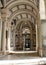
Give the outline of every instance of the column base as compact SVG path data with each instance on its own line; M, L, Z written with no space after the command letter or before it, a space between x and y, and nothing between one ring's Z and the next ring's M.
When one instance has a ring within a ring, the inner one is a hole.
M6 51L0 51L0 55L7 55L10 54Z
M42 48L39 48L39 56L42 57L43 57Z

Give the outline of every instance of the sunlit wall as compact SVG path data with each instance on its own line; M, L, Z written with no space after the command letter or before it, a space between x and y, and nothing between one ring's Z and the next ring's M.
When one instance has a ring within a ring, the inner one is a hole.
M44 0L40 0L40 5L39 3L40 7L39 5L40 13L40 19L45 19L45 5Z

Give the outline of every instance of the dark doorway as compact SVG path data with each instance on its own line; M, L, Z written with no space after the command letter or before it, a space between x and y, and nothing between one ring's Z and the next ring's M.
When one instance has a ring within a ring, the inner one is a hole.
M26 50L30 50L30 42L31 44L30 39L25 39L25 48Z

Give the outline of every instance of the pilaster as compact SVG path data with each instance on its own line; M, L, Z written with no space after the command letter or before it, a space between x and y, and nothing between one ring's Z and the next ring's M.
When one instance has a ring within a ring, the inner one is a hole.
M43 56L42 51L42 41L41 30L41 26L40 15L38 13L38 19L37 17L38 21L37 23L38 35L38 50L39 56L43 57L41 56Z
M0 11L0 52L1 50L1 38L2 26L1 15L1 8Z

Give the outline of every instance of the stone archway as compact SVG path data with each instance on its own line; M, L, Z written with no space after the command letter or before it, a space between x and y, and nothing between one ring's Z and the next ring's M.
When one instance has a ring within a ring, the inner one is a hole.
M25 38L26 33L27 35L27 30L23 35L23 28L25 32L25 29L30 27L29 23L28 23L24 21L20 21L22 22L18 24L16 29L18 33L18 34L15 35L18 36L18 43L15 44L18 44L18 50L20 47L20 50L23 50L23 43L24 45L23 40L23 36ZM28 30L28 32L29 32L29 31Z
M13 46L14 49L13 49L14 51L23 51L24 50L24 51L26 50L26 47L25 47L26 41L28 45L30 44L30 51L36 51L36 27L35 27L35 24L32 23L32 22L25 19L25 21L22 21L17 24L17 26L16 25L14 30L15 30L15 46ZM25 39L24 40L25 40L25 42L23 42L23 36ZM28 43L27 41L30 41L29 44ZM14 33L13 33L14 36ZM25 32L25 33L24 33ZM13 43L12 43L13 44ZM24 44L24 45L23 45ZM25 50L24 49L25 49Z
M26 20L26 21L31 21L34 25L37 26L37 32L36 33L38 36L35 37L37 38L37 41L36 41L38 45L37 45L37 51L41 56L42 50L40 48L41 48L41 35L40 35L41 33L40 33L40 18L39 18L39 7L38 6L39 6L39 1L38 0L36 1L35 0L32 1L32 0L30 1L30 0L24 0L24 1L23 0L17 0L16 1L15 0L13 1L13 0L10 1L8 0L8 1L6 0L6 2L5 2L5 6L4 6L6 9L5 10L7 9L8 14L7 12L8 32L9 32L9 37L8 37L8 49L9 51L12 50L10 49L10 43L11 43L11 29L12 27L15 27L12 29L12 32L13 32L13 30L15 30L16 28L17 27L17 29L19 29L19 27L16 26L22 21ZM6 22L6 15L4 17L2 16L2 20L4 20L3 22L5 25L6 23L4 23L4 21ZM5 11L4 12L2 12L2 14L5 14ZM11 22L14 22L12 23L13 26L11 26ZM3 40L4 41L4 37L6 36L3 34L2 35L4 35ZM31 23L29 24L29 27ZM14 34L16 31L14 31ZM2 42L2 45L4 42ZM5 30L6 31L7 28ZM4 18L5 18L5 21ZM5 29L5 26L4 26ZM14 25L13 24L14 23ZM4 47L4 46L2 48ZM40 52L41 51L41 53ZM29 23L29 22L28 23ZM20 26L20 25L19 26ZM6 26L7 27L7 26ZM34 27L33 27L34 28ZM21 28L20 28L21 29ZM34 29L35 30L35 29ZM15 38L14 38L15 39ZM13 40L13 39L12 39ZM12 43L13 43L13 42ZM12 45L11 45L12 46Z
M21 21L25 21L26 20L26 21L29 21L30 20L35 26L38 25L38 22L39 20L38 21L39 14L36 6L34 6L34 3L33 6L30 4L29 3L27 4L27 0L26 3L23 4L20 1L20 4L19 5L15 5L15 9L16 9L17 6L17 10L15 10L11 8L10 7L12 4L8 7L11 13L12 12L11 15L8 18L10 22L9 23L11 23L12 20L14 22L13 20L16 20L15 29L14 30L16 30L16 26L18 30L21 29L22 26L19 24ZM20 35L20 33L23 34L21 33L22 31L20 32L19 30L18 32L15 31L16 33ZM39 47L39 44L38 45L36 44L37 45L37 48L36 48L38 53L38 47ZM37 41L35 42L39 43L37 38ZM22 5L22 7L19 6ZM20 37L19 37L19 40L20 40ZM32 3L31 1L30 3ZM31 43L33 43L32 41ZM20 45L18 44L18 46ZM21 46L19 48L21 48ZM32 8L30 9L30 8ZM31 9L33 9L31 10ZM38 14L38 16L37 15ZM29 25L30 26L30 24ZM18 36L16 35L16 36ZM23 1L22 1L23 2ZM29 2L29 1L28 2ZM32 6L32 7L31 7ZM14 7L13 7L14 8ZM36 7L36 8L35 7ZM29 9L28 9L29 8ZM38 34L38 33L37 33ZM22 35L21 35L22 36ZM34 35L35 36L35 35ZM37 37L38 38L38 37ZM18 43L19 43L19 42ZM35 45L34 45L35 46ZM16 48L16 47L15 48Z

